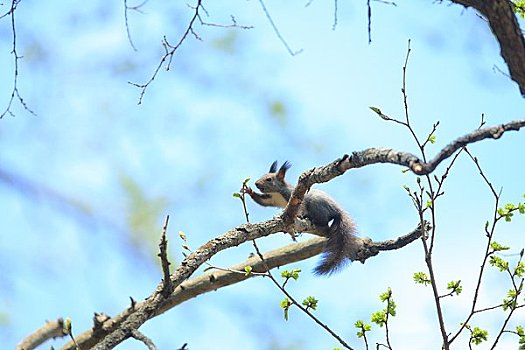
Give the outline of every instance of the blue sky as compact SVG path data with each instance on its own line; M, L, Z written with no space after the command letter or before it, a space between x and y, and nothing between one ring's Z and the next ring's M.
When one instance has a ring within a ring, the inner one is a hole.
M333 30L333 4L297 2L265 2L276 24L291 48L303 52L291 57L273 31L257 1L209 3L202 18L211 23L231 23L230 14L241 25L254 26L249 30L196 26L201 42L190 35L175 55L170 71L162 70L137 106L140 91L127 83L147 81L163 53L161 41L164 34L173 45L184 31L193 11L185 4L146 3L142 13L129 12L130 31L138 52L134 52L127 39L122 3L92 2L44 3L20 2L16 13L18 48L20 55L19 90L37 117L14 105L15 116L0 119L0 168L33 185L37 192L5 182L0 183L0 270L4 276L0 282L1 342L9 348L48 319L71 317L76 333L89 328L93 311L115 314L127 306L131 295L138 301L150 294L162 276L151 252L165 216L169 213L172 256L180 261L182 256L176 232L183 230L193 248L243 222L241 207L231 194L238 190L243 179L263 174L274 159L292 161L291 182L304 170L330 162L345 153L372 147L388 147L416 153L417 149L407 130L379 118L368 108L375 105L392 117L403 118L401 80L408 39L412 39L407 78L410 115L416 131L423 137L439 119L436 144L428 148L431 156L454 138L475 129L484 113L488 126L523 117L525 104L515 84L497 69L506 70L497 45L484 21L468 9L429 2L401 3L396 7L373 1L372 43L368 45L366 2L339 2L337 27ZM295 309L286 323L278 306L282 297L268 281L259 278L194 299L147 323L142 329L161 348L175 348L187 342L191 350L208 349L211 341L217 349L331 349L338 344ZM377 296L391 286L398 305L398 316L392 321L393 343L399 347L417 349L440 344L430 289L414 285L411 274L424 268L422 246L417 242L399 251L381 254L363 264L353 264L340 274L326 279L310 274L317 258L295 265L304 271L300 281L289 287L300 298L313 294L321 300L318 315L355 346L359 344L352 324L382 307ZM448 323L452 332L463 319L483 250L483 224L492 216L493 202L471 161L462 156L445 187L446 194L437 208L439 223L435 260L438 280L444 288L450 279L463 279L465 294L445 301ZM322 186L354 216L362 235L378 240L390 239L414 229L418 218L402 186L415 186L414 177L389 164L354 170ZM523 134L511 133L496 141L486 141L470 147L497 188L503 187L503 202L517 202L525 191L523 180ZM123 179L129 179L147 199L162 206L142 239L129 234L130 196ZM6 106L12 87L11 24L6 17L0 23L0 108ZM500 227L496 239L510 245L515 253L525 246L524 221L520 219ZM491 305L503 299L507 287L497 272L490 271L481 294L482 305ZM252 249L249 245L218 254L212 263L224 266L242 261ZM277 235L259 242L266 251L290 243L287 235ZM278 211L249 204L252 221L262 221ZM497 311L475 324L492 329L503 314ZM143 345L130 340L118 348L143 349ZM271 114L271 106L284 106L284 113ZM381 329L372 333L372 341L381 341ZM515 321L524 321L522 312Z

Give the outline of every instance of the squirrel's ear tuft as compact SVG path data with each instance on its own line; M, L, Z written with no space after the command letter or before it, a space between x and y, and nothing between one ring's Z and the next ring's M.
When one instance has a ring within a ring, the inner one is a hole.
M277 179L281 180L279 181L284 181L285 175L287 171L291 166L291 163L287 161L285 161L285 162L280 168L277 174Z
M289 161L285 161L283 165L281 167L279 171L286 172L292 165Z
M277 168L278 164L277 160L273 162L270 168L269 173L273 173L277 172Z

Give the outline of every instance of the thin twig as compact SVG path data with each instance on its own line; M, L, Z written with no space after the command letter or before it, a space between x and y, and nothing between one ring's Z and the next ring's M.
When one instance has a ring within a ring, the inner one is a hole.
M370 1L371 0L367 0L367 10L368 28L368 44L371 44L372 40L371 35L371 29L372 11Z
M144 343L149 350L157 350L157 348L151 339L144 335L144 334L137 330L133 330L131 333L131 336L135 339Z
M197 39L198 37L194 31L193 26L196 20L199 16L199 10L202 5L202 0L197 0L197 4L194 8L194 12L185 31L175 46L170 45L166 38L163 39L162 44L165 50L165 54L164 55L157 66L154 70L152 75L146 83L140 84L132 82L127 83L141 89L141 91L138 102L139 106L141 104L145 93L150 84L154 81L161 68L165 65L165 69L168 71L170 67L173 57L175 53L179 48L191 32Z
M254 239L253 244L255 248L257 254L267 269L267 275L278 289L297 307L308 316L316 323L326 331L334 338L344 347L350 350L354 350L347 343L328 326L317 318L316 316L300 303L282 286L279 283L275 278L266 264L265 259L261 253Z
M476 308L482 280L487 262L489 258L490 254L492 238L494 234L497 222L498 222L497 212L499 204L500 195L495 190L493 186L484 173L477 159L470 153L465 146L464 151L474 163L480 174L489 188L494 198L494 206L492 222L490 229L486 233L488 237L483 258L480 268L472 301L471 310L464 322L462 322L460 328L456 331L454 335L449 338L449 344L451 344L463 331L474 314L481 311L476 311Z
M17 37L15 19L15 14L17 6L21 0L12 0L10 10L1 17L2 18L9 15L11 20L12 44L12 48L11 53L14 58L14 63L13 86L10 98L4 111L0 115L0 120L7 114L8 114L14 117L13 111L11 110L15 97L26 111L35 116L37 114L32 110L31 110L21 95L18 87L19 67L19 60L23 57L18 55L17 48Z
M137 49L133 42L132 37L130 31L130 27L128 21L128 11L130 10L134 10L138 12L143 12L139 9L146 4L149 0L145 0L141 3L139 5L133 6L129 6L128 4L128 0L124 0L124 12L125 26L128 40L130 44L130 45L134 51L137 51Z
M291 56L295 56L303 51L303 49L301 49L297 51L293 51L288 44L284 38L275 24L270 14L265 5L263 0L259 0L259 2L265 15L273 29L276 35L281 42L285 47Z
M338 0L334 0L334 8L333 21L332 30L335 30L337 26L338 22Z

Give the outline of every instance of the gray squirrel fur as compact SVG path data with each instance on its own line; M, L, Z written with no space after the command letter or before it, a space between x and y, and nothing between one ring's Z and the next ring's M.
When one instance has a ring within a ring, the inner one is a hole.
M305 195L299 211L299 217L306 217L319 229L318 233L328 238L321 261L314 269L314 273L318 275L328 275L340 271L349 259L353 260L356 255L357 245L355 233L356 229L352 219L337 202L324 192L316 189L310 189ZM277 170L278 164L276 160L271 166L269 172L256 181L255 185L263 193L259 194L246 186L245 192L257 203L263 206L279 207L285 208L294 189L293 185L285 181L285 175L291 164L287 161Z

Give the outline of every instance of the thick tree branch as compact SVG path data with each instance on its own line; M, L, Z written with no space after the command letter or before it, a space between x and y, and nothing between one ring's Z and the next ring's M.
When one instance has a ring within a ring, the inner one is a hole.
M525 97L525 40L513 10L511 1L507 0L450 0L466 7L472 7L482 14L487 20L492 31L500 45L501 55L507 64L511 77L519 86L521 94Z
M298 183L293 192L289 202L282 215L283 219L288 226L292 223L299 210L299 207L304 198L304 194L309 190L312 185L329 181L334 178L343 174L349 169L358 168L373 164L384 163L390 163L404 166L408 168L417 175L424 175L432 173L440 163L465 146L486 139L499 139L506 131L518 131L525 126L525 119L519 119L508 123L485 128L478 129L455 140L442 149L432 160L425 162L418 157L410 153L397 151L392 149L372 148L354 152L350 155L345 155L326 166L314 168L304 172L299 178Z
M34 349L48 340L53 338L66 336L68 333L64 331L64 320L61 318L53 321L49 321L43 326L27 337L21 342L17 345L16 350L30 350Z
M244 273L244 268L251 265L253 273L266 272L266 266L271 269L307 259L321 253L324 248L326 239L321 237L316 237L303 242L293 243L281 248L263 254L264 264L257 254L241 263L224 270L213 271L183 282L176 288L170 296L163 301L155 311L152 317L157 316L186 301L208 292L243 281L256 275L254 274L248 275ZM381 251L399 249L419 238L428 230L428 226L423 228L419 227L407 234L396 239L382 242L373 242L368 239L361 239L362 246L357 255L359 261L364 262L368 258L376 255ZM90 348L119 326L135 309L143 307L145 301L125 310L119 315L107 320L98 327L98 332L89 330L75 337L76 341L82 349ZM298 229L306 231L315 231L315 227L305 220L297 220ZM63 349L73 350L75 345L69 342Z

